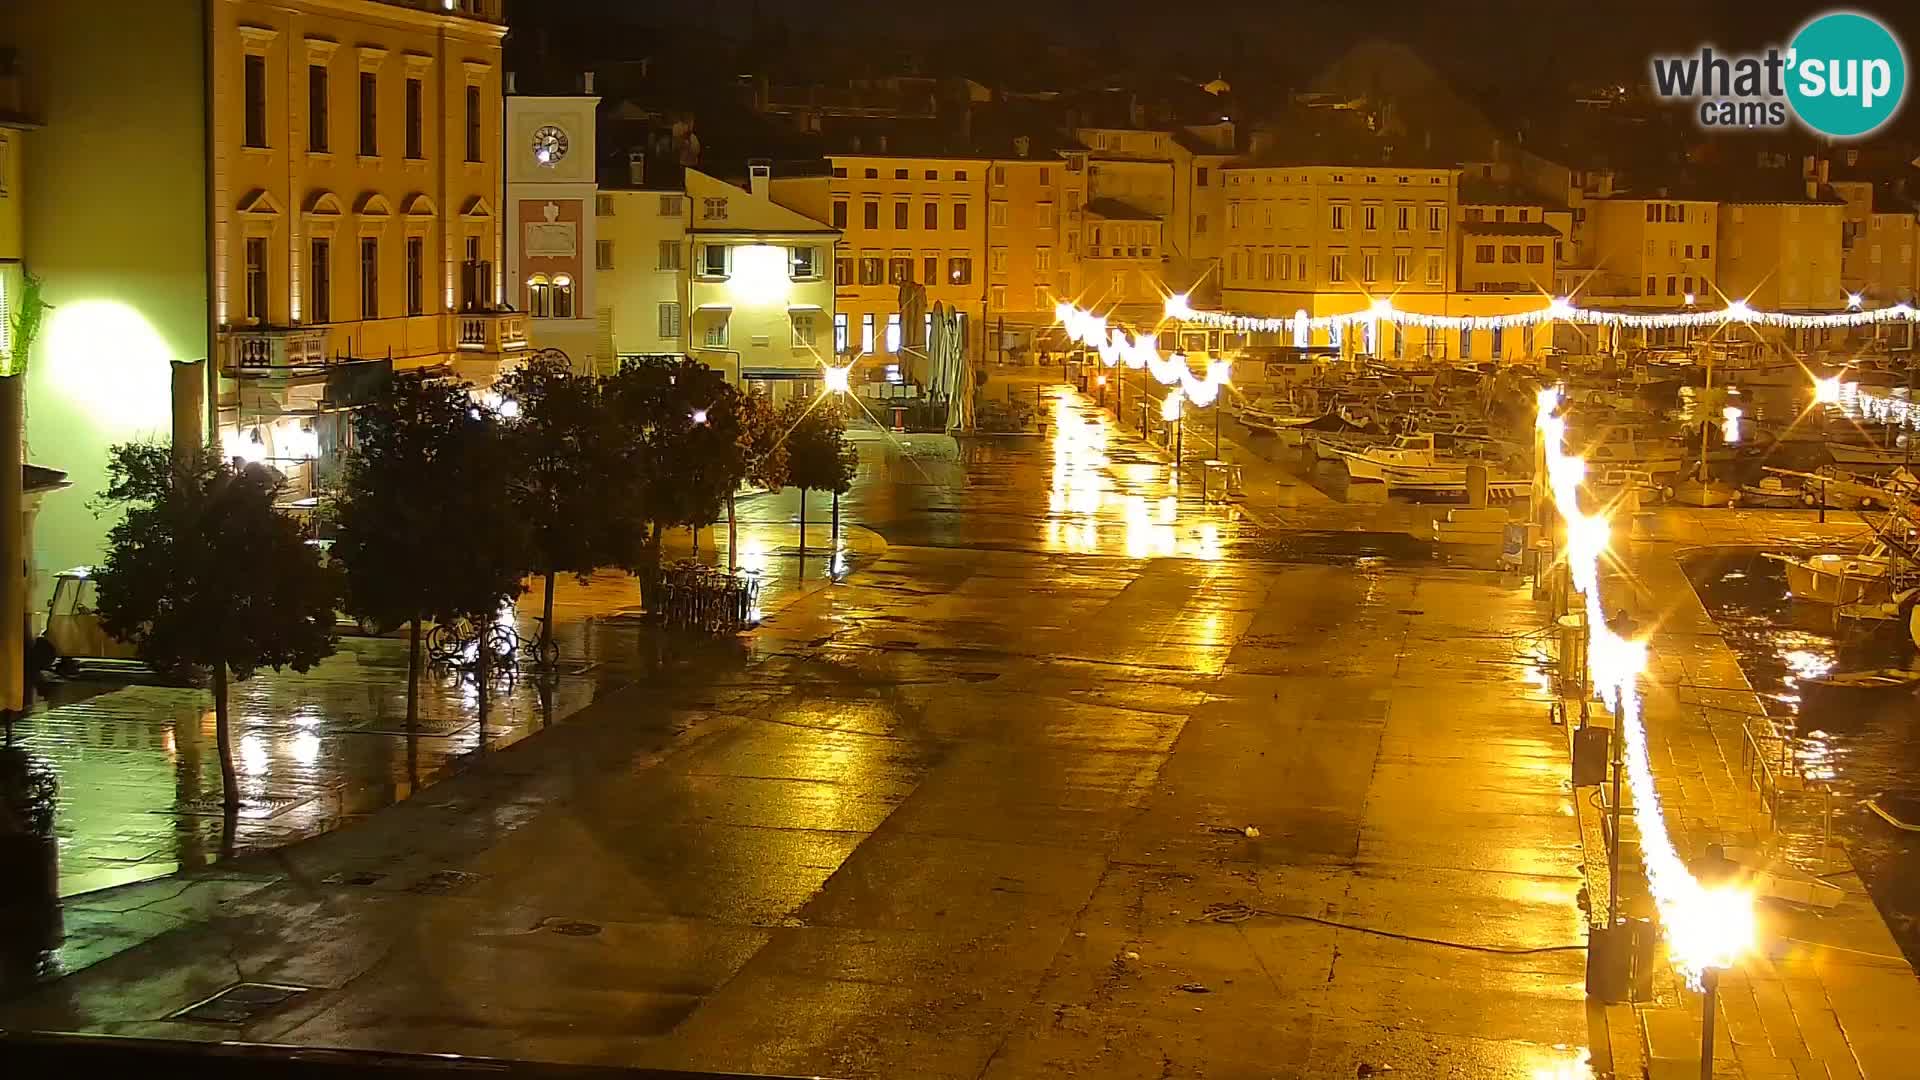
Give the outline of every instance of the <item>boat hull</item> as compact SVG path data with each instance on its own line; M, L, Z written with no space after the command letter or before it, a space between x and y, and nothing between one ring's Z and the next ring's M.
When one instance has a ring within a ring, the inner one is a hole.
M1878 605L1890 602L1891 594L1885 566L1851 560L1815 556L1814 560L1784 559L1789 592L1795 601L1833 605Z

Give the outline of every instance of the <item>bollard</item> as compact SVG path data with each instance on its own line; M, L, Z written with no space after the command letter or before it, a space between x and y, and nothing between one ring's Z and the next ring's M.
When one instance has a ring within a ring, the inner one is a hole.
M1475 508L1485 508L1488 504L1488 471L1485 465L1473 464L1467 466L1465 479L1468 505Z

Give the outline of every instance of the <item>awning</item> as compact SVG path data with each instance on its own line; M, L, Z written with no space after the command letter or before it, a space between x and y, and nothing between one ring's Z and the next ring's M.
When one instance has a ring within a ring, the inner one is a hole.
M824 311L823 305L804 303L793 303L786 306L789 311Z
M780 367L747 367L742 369L741 379L756 379L769 381L782 380L818 379L822 377L822 370L816 366L808 368Z
M392 377L392 361L387 359L346 362L327 368L323 401L334 408L344 409L356 407L372 399Z
M694 311L719 310L732 310L734 306L731 302L704 302L695 306Z

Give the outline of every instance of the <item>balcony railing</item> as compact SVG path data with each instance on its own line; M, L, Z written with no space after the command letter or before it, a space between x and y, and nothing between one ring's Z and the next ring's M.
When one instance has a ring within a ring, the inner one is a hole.
M528 346L525 312L472 312L459 315L457 347L460 351L503 354L525 350Z
M292 369L321 367L326 363L326 330L313 327L254 327L227 330L224 335L227 347L227 367L231 372L264 374Z

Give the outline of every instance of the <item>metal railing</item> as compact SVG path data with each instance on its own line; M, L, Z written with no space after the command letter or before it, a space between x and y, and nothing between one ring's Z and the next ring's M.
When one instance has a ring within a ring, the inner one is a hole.
M1826 857L1832 838L1832 794L1830 786L1823 781L1810 779L1801 772L1793 753L1793 738L1778 731L1769 719L1760 719L1766 730L1756 731L1756 719L1742 722L1742 766L1749 789L1757 792L1763 807L1767 810L1769 832L1778 832L1780 806L1783 797L1804 795L1819 797L1822 828L1822 859Z

